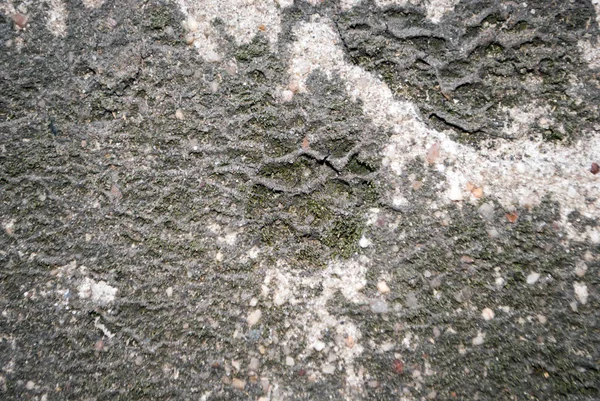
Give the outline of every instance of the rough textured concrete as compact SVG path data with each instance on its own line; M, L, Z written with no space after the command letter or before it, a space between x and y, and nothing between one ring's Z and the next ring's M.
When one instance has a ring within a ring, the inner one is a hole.
M600 399L598 286L600 279L600 200L599 41L600 4L597 0L505 2L486 0L307 1L223 0L1 0L0 9L0 399L59 400L492 400L591 400Z

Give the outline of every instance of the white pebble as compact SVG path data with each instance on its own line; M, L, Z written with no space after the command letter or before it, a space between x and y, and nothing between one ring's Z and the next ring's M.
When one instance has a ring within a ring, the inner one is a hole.
M34 389L35 385L36 384L32 381L28 381L25 386L27 390L30 390Z
M526 279L527 284L531 285L536 283L540 277L540 274L536 272L533 272L529 274Z
M588 295L588 290L586 284L582 283L575 282L573 286L574 286L574 291L577 298L580 303L584 305L587 303Z
M175 113L175 117L179 120L183 120L184 119L184 115L182 110L181 109L177 109Z
M359 241L359 245L361 248L365 248L371 245L372 243L370 240L363 235Z
M293 99L294 93L290 90L283 90L281 94L281 99L283 103L289 102Z
M335 366L327 364L322 367L322 372L325 374L334 374L336 369Z
M326 346L325 343L319 340L318 340L313 344L313 348L317 351L319 352L323 350L325 347Z
M480 332L479 332L477 336L474 339L473 337L472 343L474 346L478 346L483 344L484 342L484 337L485 335Z
M484 320L488 321L494 318L495 316L495 314L493 310L489 308L484 308L482 311L482 316Z
M251 307L255 307L258 303L258 299L255 297L254 297L250 300L249 304Z
M287 356L286 359L286 365L291 367L295 365L295 361L293 357Z
M448 192L448 196L450 200L455 201L462 201L463 199L463 195L461 190L459 186L457 185L452 185L449 190Z
M262 313L260 309L256 309L258 310L255 310L248 315L247 320L248 325L251 326L255 325L260 319L262 315Z
M165 292L168 297L172 297L173 293L173 289L172 287L168 287Z
M193 18L191 17L189 17L186 24L189 31L194 32L198 30L199 25L197 21Z
M547 323L547 317L543 315L537 315L537 320L538 318L539 323L543 324Z
M391 291L389 287L385 281L382 281L377 284L377 287L380 293L385 294L389 293Z

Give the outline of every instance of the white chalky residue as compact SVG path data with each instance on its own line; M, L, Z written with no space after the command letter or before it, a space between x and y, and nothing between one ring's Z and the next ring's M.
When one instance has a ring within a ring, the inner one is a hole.
M361 256L358 260L338 261L330 262L327 268L318 275L306 277L302 271L295 271L281 263L267 272L265 279L265 285L273 285L276 289L273 296L273 301L277 305L282 303L278 299L278 294L284 291L287 299L292 299L296 296L301 297L300 292L307 288L322 288L318 297L304 298L306 312L295 317L292 326L299 328L301 335L305 336L306 350L296 358L301 359L315 350L320 351L324 349L325 345L322 339L324 333L328 331L334 335L333 339L338 350L336 353L343 362L345 367L347 386L351 388L361 388L363 380L362 374L354 369L354 360L365 350L360 343L363 335L349 317L338 317L331 314L326 306L338 291L349 301L355 304L365 304L369 301L361 291L367 285L366 277L368 258ZM268 291L262 293L268 295Z
M596 13L596 20L600 25L600 0L592 0L592 3L595 9Z
M383 8L391 5L404 6L412 5L425 7L428 19L429 19L434 23L438 23L445 14L453 10L456 5L461 1L459 0L375 0L376 5ZM361 1L351 0L345 0L348 2L357 4Z
M78 294L81 299L90 299L94 302L100 304L106 304L114 301L115 297L117 293L118 289L109 285L104 281L97 282L87 276L78 288Z
M506 210L512 210L516 206L535 206L547 193L562 206L561 211L562 222L570 238L588 241L595 233L578 232L567 224L567 214L576 209L586 218L600 218L600 208L597 202L586 202L586 198L595 197L600 180L600 176L588 172L591 161L600 159L600 135L592 136L567 147L560 144L522 138L511 141L495 139L493 148L483 144L480 151L455 142L449 136L450 131L440 132L429 128L421 119L414 105L409 102L395 100L389 87L375 76L359 67L346 62L338 35L328 19L313 15L311 21L299 25L295 31L297 40L291 47L293 57L289 67L290 81L298 85L299 91L306 91L306 80L313 71L321 70L328 78L336 75L342 79L349 96L353 101L360 100L365 114L377 125L391 129L394 134L383 151L383 165L388 168L392 176L403 174L406 163L418 155L425 156L432 143L439 142L440 156L436 162L436 169L446 176L447 188L442 202L459 201L457 186L463 193L468 182L484 188L486 194L495 196ZM536 118L547 111L545 107L537 105L529 112Z
M83 0L83 3L85 7L90 8L97 8L101 6L104 2L106 0Z
M222 57L219 44L223 39L213 26L213 22L219 18L225 25L227 33L233 37L238 45L250 43L257 33L262 30L274 50L278 35L281 31L281 7L274 1L248 0L178 0L179 7L183 14L188 18L184 25L188 28L191 42L200 52L201 57L210 62L220 61ZM285 2L282 6L288 6Z
M600 68L600 45L596 44L596 45L592 44L589 40L579 40L578 43L578 47L584 60L588 63L590 68Z
M47 14L47 18L46 25L47 29L56 37L62 37L66 36L67 30L66 20L67 20L68 13L64 3L62 0L46 0L49 7Z

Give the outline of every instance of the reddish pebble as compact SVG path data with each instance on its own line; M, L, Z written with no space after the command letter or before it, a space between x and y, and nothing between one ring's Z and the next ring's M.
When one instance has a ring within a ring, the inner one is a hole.
M95 348L96 351L103 351L104 349L104 342L102 340L98 340L95 344L94 348Z
M19 13L17 13L11 16L12 20L16 26L20 28L24 28L27 24L27 20L28 20L27 16Z
M591 164L590 172L593 174L598 174L599 171L600 173L600 166L596 163L595 162Z
M303 369L299 369L297 373L299 377L300 375L301 377L306 375L306 371Z
M514 212L512 213L506 213L505 215L507 219L510 223L512 223L516 222L518 218L518 214Z
M395 373L399 374L403 374L404 372L404 365L402 361L397 359L396 358L393 362L393 369Z
M426 159L429 164L434 164L439 157L440 155L440 147L439 143L435 142L429 149L426 156Z

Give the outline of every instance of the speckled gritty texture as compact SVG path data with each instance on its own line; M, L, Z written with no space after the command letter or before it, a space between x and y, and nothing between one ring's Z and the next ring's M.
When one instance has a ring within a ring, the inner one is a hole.
M125 0L47 1L9 0L0 6L0 400L19 400L595 400L600 398L598 287L600 274L599 177L589 170L600 161L598 108L598 3L594 1L530 1L523 3L485 1L309 2Z

